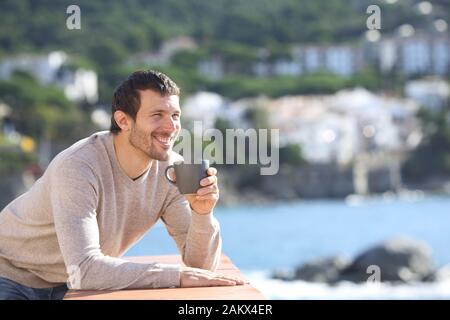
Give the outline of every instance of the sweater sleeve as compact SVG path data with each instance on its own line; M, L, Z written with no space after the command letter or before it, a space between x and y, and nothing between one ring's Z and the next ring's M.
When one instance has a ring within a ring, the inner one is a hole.
M51 176L50 193L52 209L57 237L68 275L68 287L72 289L111 290L142 288L153 288L176 287L180 285L180 274L179 265L170 265L157 263L149 264L134 263L118 258L107 256L103 254L100 246L99 231L96 214L98 187L97 177L89 165L77 160L67 159L56 168L54 168Z
M182 256L184 264L190 267L200 268L215 271L218 265L220 259L222 242L220 232L220 227L217 219L213 216L213 212L203 215L197 213L191 209L189 203L176 187L171 187L171 191L169 195L170 199L169 203L162 214L161 219L165 225L170 236L174 239L178 249Z

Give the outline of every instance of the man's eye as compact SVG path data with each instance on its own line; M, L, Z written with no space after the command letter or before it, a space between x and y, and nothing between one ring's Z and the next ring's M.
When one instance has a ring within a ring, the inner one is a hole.
M175 119L179 119L180 117L180 115L178 114L174 114L173 117Z
M157 118L161 117L161 114L159 113L155 114L153 114L152 117L157 117Z

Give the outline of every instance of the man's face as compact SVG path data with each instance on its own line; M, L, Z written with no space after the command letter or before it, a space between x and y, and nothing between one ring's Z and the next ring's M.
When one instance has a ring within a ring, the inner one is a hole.
M141 104L134 123L132 120L131 130L129 138L130 144L150 158L155 160L166 161L169 155L181 129L180 118L181 112L179 104L179 97L175 95L162 96L157 92L150 90L140 91L140 100Z

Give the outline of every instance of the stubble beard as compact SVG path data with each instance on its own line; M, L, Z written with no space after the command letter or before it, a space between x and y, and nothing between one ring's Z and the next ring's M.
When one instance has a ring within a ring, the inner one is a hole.
M153 138L151 134L147 134L142 130L138 128L136 124L132 125L132 126L129 138L129 143L135 148L140 151L149 158L149 160L167 161L169 157L172 147L167 150L158 150L158 146L154 146L152 142Z

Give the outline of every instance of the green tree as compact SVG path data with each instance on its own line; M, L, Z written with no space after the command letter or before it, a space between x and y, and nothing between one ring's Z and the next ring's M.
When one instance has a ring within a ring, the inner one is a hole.
M83 126L82 116L76 106L68 101L61 89L53 86L42 86L29 74L22 72L16 72L9 81L0 82L0 99L11 107L12 111L11 118L17 130L23 134L30 136L37 140L43 137L52 140L59 140L70 139L74 137L73 133L76 127Z
M100 71L104 71L108 69L122 64L126 55L124 48L111 38L106 38L92 45L89 50L89 55L91 58L97 65Z
M302 154L301 147L299 144L290 144L280 148L279 153L280 159L280 163L283 164L296 165L294 166L303 165L307 163Z
M417 115L421 121L424 132L424 137L421 144L412 152L402 168L403 175L406 182L424 182L430 178L441 178L446 176L450 176L450 116L449 107L437 112L432 112L422 108Z
M269 120L269 116L267 111L264 106L255 105L248 108L244 114L244 118L251 123L253 128L258 129L269 129L270 127Z

